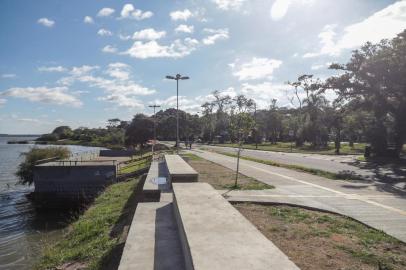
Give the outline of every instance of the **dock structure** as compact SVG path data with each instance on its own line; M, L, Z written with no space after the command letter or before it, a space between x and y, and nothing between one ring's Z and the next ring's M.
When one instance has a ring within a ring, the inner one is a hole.
M272 269L291 270L299 269L292 261L259 231L213 188L209 184L196 182L198 178L192 172L190 167L180 156L166 155L165 162L153 160L149 172L143 188L143 193L159 192L159 200L156 195L152 201L150 197L138 204L125 245L118 270L162 270L166 269L205 270L228 269L236 270L243 269L266 270ZM164 186L162 182L152 180L161 179L166 176L167 182ZM181 183L171 182L172 179L179 180L178 176L181 176ZM154 188L154 183L158 183Z
M41 163L35 166L34 171L34 193L36 198L43 199L49 198L54 199L64 199L72 201L79 199L91 199L98 195L107 186L116 182L117 171L121 163L132 159L128 156L122 156L118 157L106 156L92 155L91 159L84 158L77 156L64 160L57 160Z

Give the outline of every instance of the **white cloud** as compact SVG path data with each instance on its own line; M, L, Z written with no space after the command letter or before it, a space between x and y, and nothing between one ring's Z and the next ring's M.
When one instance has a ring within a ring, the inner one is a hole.
M75 83L81 83L93 88L98 88L104 90L105 96L98 97L98 100L112 103L120 107L125 107L138 109L142 109L143 105L141 101L139 101L138 96L149 95L155 93L155 89L150 89L135 82L131 79L131 75L132 71L130 66L124 63L117 62L115 63L110 63L102 73L108 75L108 77L104 77L95 75L96 70L101 69L97 66L89 66L85 65L80 67L75 67L69 72L71 76L62 78L58 82L64 85L71 85Z
M123 40L127 41L125 40L129 40L132 38L130 37L132 36L128 35L119 34L118 37L119 35L119 39Z
M316 1L314 0L276 0L273 4L270 11L270 16L272 20L277 21L282 19L287 13L289 9L289 8L292 4L301 5L307 5L307 6L311 5Z
M290 0L276 0L272 5L270 14L272 19L276 21L281 19L285 16L292 1Z
M102 8L101 11L100 9L97 15L99 17L107 17L112 15L115 11L115 10L111 8L105 7L106 8Z
M6 99L0 98L0 106L4 105L7 101Z
M117 62L115 63L110 63L105 73L109 75L111 77L121 80L126 80L130 79L130 70L131 70L130 66L124 63Z
M175 30L175 32L192 33L194 32L194 27L195 26L191 25L180 24Z
M42 25L46 27L53 27L55 23L55 21L44 17L39 19L38 19L37 23Z
M153 14L151 11L147 11L143 12L142 10L137 9L136 10L132 4L125 4L122 9L121 13L121 17L122 19L127 18L138 20L143 20L149 18L153 16Z
M64 72L68 70L62 66L55 66L49 67L41 66L43 67L38 67L38 71L43 72Z
M212 0L217 6L219 9L226 10L239 10L246 0Z
M210 35L206 37L202 40L203 44L207 45L211 45L215 44L218 40L225 40L229 38L229 33L228 28L220 29L215 29L205 28L203 31L212 35Z
M58 87L50 88L46 86L40 87L28 87L22 88L18 87L14 87L0 93L1 96L6 96L18 98L26 99L32 102L39 102L48 104L65 105L76 107L81 107L82 103L78 98L70 94L67 87Z
M98 30L97 34L101 36L111 36L114 34L111 32L112 31L102 28Z
M140 40L155 40L160 39L166 35L166 32L164 31L157 31L152 28L148 28L140 31L135 32L132 37L133 39Z
M100 68L99 66L95 66L83 65L84 66L77 67L73 67L70 72L71 75L76 76L81 76L89 74L92 71L96 70Z
M382 39L389 39L394 37L406 28L406 1L398 1L377 12L360 22L349 25L343 29L342 34L338 35L333 24L325 26L319 36L321 47L319 51L308 53L302 57L314 57L322 55L327 55L336 56L340 54L343 49L353 49L358 47L369 41L373 43L377 43Z
M93 18L90 16L85 16L83 20L83 22L89 24L93 24L94 22Z
M109 53L116 53L118 51L117 48L111 45L106 45L106 46L102 48L102 52Z
M7 74L2 74L1 77L6 79L10 79L18 77L16 75L16 74L9 73Z
M184 9L183 11L179 10L171 12L170 15L171 19L175 21L180 20L186 21L191 17L193 16L192 12L188 9Z
M260 58L254 57L250 62L241 63L238 60L230 64L230 66L232 69L232 74L240 80L250 80L263 79L267 78L270 79L275 69L278 69L282 63L280 60L264 58Z
M199 43L196 39L189 38L185 38L182 42L179 38L169 45L161 45L154 40L146 42L139 41L135 41L130 49L122 53L127 54L135 58L145 59L150 58L159 58L163 57L172 58L180 58L190 54L193 50L194 51Z
M185 111L189 113L196 113L200 111L201 111L201 103L202 97L200 96L193 98L189 98L185 96L179 96L179 109ZM176 102L177 96L175 95L169 97L165 99L157 99L150 103L157 104L159 104L161 107L166 108L176 108Z
M257 84L243 83L241 87L241 93L245 95L249 98L254 99L257 104L258 108L264 109L268 107L271 103L271 99L276 99L279 106L287 106L287 107L291 106L289 99L289 91L291 91L291 86L282 84L274 84L267 81Z

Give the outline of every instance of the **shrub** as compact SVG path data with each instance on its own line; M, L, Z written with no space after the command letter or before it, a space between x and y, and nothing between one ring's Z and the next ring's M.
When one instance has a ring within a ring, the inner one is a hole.
M69 149L65 147L54 147L40 148L34 147L27 152L22 154L26 158L19 164L16 176L20 179L19 184L27 184L31 185L33 181L33 171L36 164L40 160L51 158L56 158L61 159L69 157L70 153Z

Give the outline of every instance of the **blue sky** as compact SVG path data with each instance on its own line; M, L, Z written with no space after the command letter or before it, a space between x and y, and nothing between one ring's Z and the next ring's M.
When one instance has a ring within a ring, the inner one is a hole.
M211 99L212 90L219 90L231 95L244 94L255 99L260 107L265 108L274 97L280 106L293 106L289 103L290 89L285 83L294 80L301 74L314 74L322 79L331 75L326 66L332 62L347 62L352 50L369 40L375 42L383 38L391 38L406 28L406 1L366 0L191 0L179 1L157 0L145 1L42 1L0 0L0 133L20 134L49 132L57 125L100 127L110 118L131 119L134 114L141 112L151 114L150 104L159 103L164 109L175 106L176 82L164 79L165 75L184 74L192 79L180 83L180 108L192 112L198 112L202 103Z

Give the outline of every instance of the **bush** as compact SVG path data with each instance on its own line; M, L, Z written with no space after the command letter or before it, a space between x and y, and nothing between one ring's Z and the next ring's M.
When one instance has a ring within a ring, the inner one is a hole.
M43 135L36 140L38 141L56 141L60 138L55 134L45 134Z
M61 159L69 157L70 153L69 149L65 147L55 147L41 148L33 147L28 152L21 154L25 156L25 160L19 164L18 169L15 175L20 179L19 184L27 184L31 185L33 182L33 171L36 164L40 160L51 158L56 158Z

